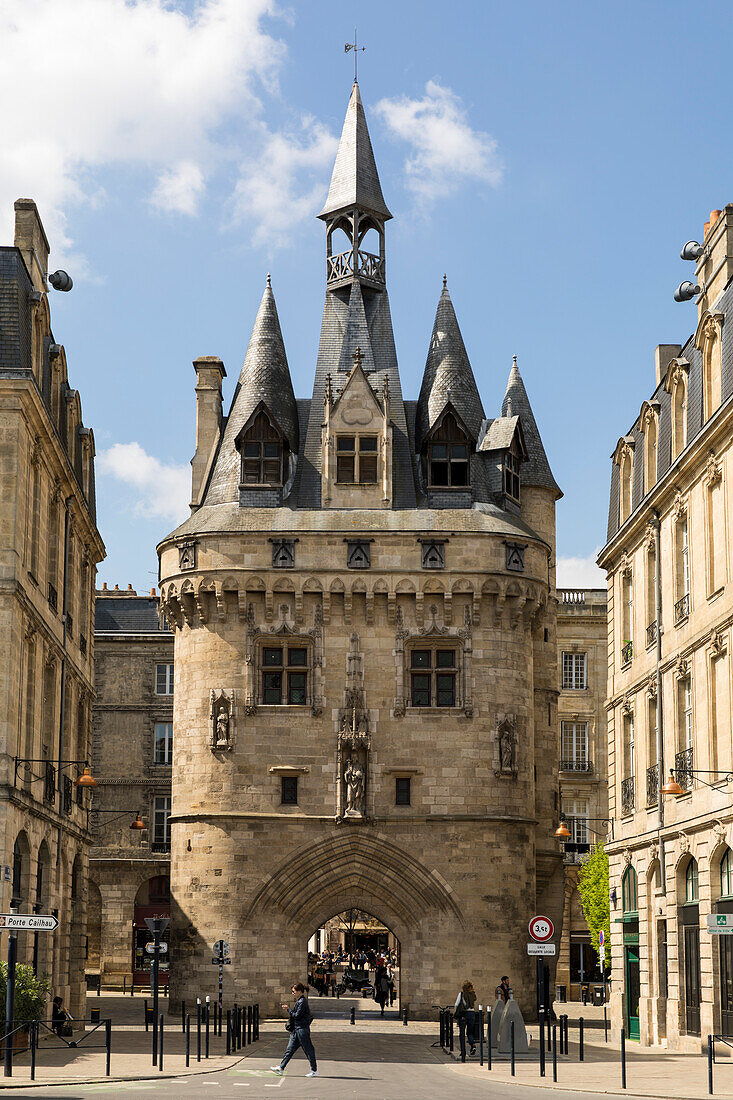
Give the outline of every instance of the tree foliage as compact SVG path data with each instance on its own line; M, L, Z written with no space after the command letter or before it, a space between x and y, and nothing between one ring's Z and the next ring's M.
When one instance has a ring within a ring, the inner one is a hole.
M587 925L591 933L592 943L600 958L599 933L603 929L605 936L604 953L606 966L610 966L610 933L609 860L602 844L599 844L591 855L581 866L579 873L578 888Z

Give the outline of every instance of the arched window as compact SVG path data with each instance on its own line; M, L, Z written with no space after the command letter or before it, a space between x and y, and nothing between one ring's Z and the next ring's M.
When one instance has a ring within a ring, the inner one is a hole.
M687 382L684 373L680 371L680 375L674 385L672 396L672 440L673 458L677 457L686 446L687 404Z
M697 903L699 900L698 877L698 865L695 859L691 858L685 871L685 903Z
M448 413L431 436L428 445L428 482L431 487L465 487L469 485L469 440L459 426L455 417Z
M629 866L624 873L622 880L622 901L624 914L637 912L638 908L637 887L637 876L633 866Z
M13 899L22 899L23 882L24 878L23 851L19 837L15 842L13 854Z
M720 891L721 897L729 897L733 895L733 861L731 858L731 849L727 847L720 862Z
M621 459L620 472L620 522L622 525L631 513L632 505L632 490L633 462L632 455L630 450L626 450Z
M703 346L703 382L704 420L707 421L721 404L721 373L722 365L720 333L711 327Z
M272 423L264 411L260 411L248 429L239 437L242 459L242 484L246 486L259 485L283 485L283 462L285 449L281 433Z
M651 413L646 421L645 438L645 492L648 493L655 484L657 479L657 442L658 434L656 417Z

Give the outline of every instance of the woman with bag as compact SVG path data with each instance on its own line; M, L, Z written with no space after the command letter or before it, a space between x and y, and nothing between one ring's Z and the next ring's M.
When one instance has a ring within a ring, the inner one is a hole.
M286 1066L298 1048L302 1048L310 1064L310 1072L305 1075L311 1077L318 1076L316 1057L310 1035L310 1026L313 1019L305 993L305 988L302 983L296 983L291 989L294 999L294 1004L291 1009L285 1002L280 1006L288 1012L289 1017L285 1027L290 1033L290 1039L287 1048L279 1065L270 1067L272 1071L279 1075L283 1074Z
M454 1005L454 1016L456 1020L465 1019L466 1040L469 1044L471 1057L476 1054L475 1036L475 1013L476 995L471 980L465 980Z

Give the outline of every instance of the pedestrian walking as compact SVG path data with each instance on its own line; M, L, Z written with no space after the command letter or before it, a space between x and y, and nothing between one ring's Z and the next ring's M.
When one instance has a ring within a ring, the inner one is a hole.
M376 968L374 984L375 989L374 994L374 999L380 1006L380 1015L384 1017L385 1006L389 996L389 980L386 965L385 967L384 963L381 959Z
M506 1004L512 996L512 990L510 986L510 981L507 975L501 977L500 983L495 990L495 996L500 999Z
M279 1065L270 1067L273 1072L279 1075L283 1074L286 1066L298 1048L302 1049L310 1064L310 1071L305 1076L310 1077L318 1076L316 1057L310 1034L310 1026L313 1019L305 993L305 988L302 983L296 983L291 989L294 999L293 1008L284 1003L280 1006L288 1012L289 1017L285 1027L290 1033L290 1039L287 1048Z
M463 984L455 1003L454 1010L454 1015L457 1020L464 1019L466 1030L466 1040L469 1044L471 1057L476 1054L475 1026L475 1014L476 994L471 980L466 980Z

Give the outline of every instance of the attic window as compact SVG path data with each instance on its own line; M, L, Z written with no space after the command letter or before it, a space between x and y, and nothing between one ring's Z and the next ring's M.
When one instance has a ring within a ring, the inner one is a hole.
M432 436L428 446L429 486L434 487L465 487L469 485L468 440L453 416L448 413Z
M520 498L520 465L517 456L511 451L506 451L504 455L503 464L503 492L514 501L519 502Z
M344 484L377 484L377 437L372 435L349 436L337 435L337 483Z
M242 481L244 485L283 485L283 445L281 436L264 412L260 412L241 438L242 470Z

